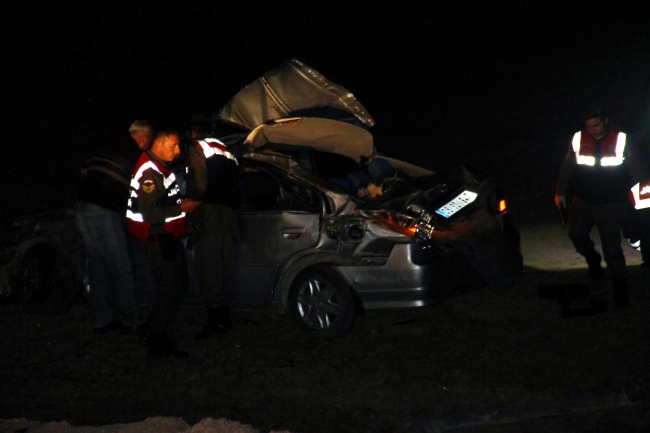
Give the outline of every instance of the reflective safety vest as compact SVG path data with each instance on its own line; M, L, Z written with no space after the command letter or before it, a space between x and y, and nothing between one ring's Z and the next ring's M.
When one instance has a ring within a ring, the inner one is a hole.
M630 193L630 200L634 206L637 210L641 209L650 208L650 180L649 180L638 183L631 188Z
M574 165L569 176L567 185L572 196L581 198L593 205L601 205L609 203L620 202L627 200L628 195L631 184L629 162L627 158L629 151L626 147L626 133L618 132L610 129L606 136L599 140L595 140L591 135L585 132L577 132L573 137L571 144L571 155L574 159Z
M162 226L163 231L178 237L186 236L188 232L186 215L183 211L178 215L167 217L164 222L154 223L146 220L140 209L139 202L140 198L138 194L141 186L140 181L144 173L151 170L161 179L165 189L162 193L158 193L159 200L157 204L166 205L180 204L182 200L178 183L174 173L166 166L152 159L144 152L136 164L130 183L130 196L128 200L126 213L128 234L138 239L148 239L151 235L151 227ZM155 230L153 234L162 232L160 230Z
M239 207L241 202L241 192L239 180L239 168L237 159L222 142L214 138L203 138L205 139L195 140L194 143L201 151L205 157L207 176L207 182L205 195L201 200L207 204L216 204L230 207L235 209Z
M204 138L206 139L196 140L197 145L200 147L207 159L213 156L224 156L238 164L237 160L231 152L227 148L222 142L214 138Z
M597 165L604 166L618 166L622 164L625 158L626 134L622 132L608 134L601 142L600 157L596 162L596 154L598 153L597 142L592 138L590 134L582 134L582 132L578 132L574 134L572 141L572 147L576 157L576 161L578 165L593 166Z

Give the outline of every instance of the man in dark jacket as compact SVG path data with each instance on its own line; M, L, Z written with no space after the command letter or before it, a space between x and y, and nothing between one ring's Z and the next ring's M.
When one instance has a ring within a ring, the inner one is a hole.
M234 244L238 236L238 230L236 210L241 204L241 192L239 182L239 169L237 160L223 142L211 137L212 126L210 118L194 115L190 124L190 137L192 141L189 149L190 157L188 165L188 196L203 203L192 216L190 223L194 230L192 234L195 244L195 255L198 268L199 290L208 314L208 320L196 338L198 340L208 339L233 328L230 311L233 301L234 271Z
M93 313L93 334L104 334L108 332L119 331L126 333L136 333L141 321L140 308L136 299L134 287L134 275L129 252L125 217L131 172L140 153L137 147L146 146L151 142L152 127L146 121L135 121L129 129L129 135L126 131L115 139L104 140L98 143L100 147L85 163L81 171L81 181L78 187L77 201L75 205L75 216L77 225L84 241L88 263L88 269L90 288L90 301Z
M626 133L613 130L605 113L600 107L590 107L583 116L584 129L574 134L570 147L562 164L555 197L555 203L558 208L568 206L568 226L569 236L577 252L584 256L588 264L590 280L597 284L602 283L605 275L601 265L601 255L594 249L594 243L590 237L590 232L595 225L600 233L602 249L609 276L613 282L613 297L616 308L629 308L625 258L621 245L621 235L631 181L627 158L628 154ZM567 204L567 196L572 197Z

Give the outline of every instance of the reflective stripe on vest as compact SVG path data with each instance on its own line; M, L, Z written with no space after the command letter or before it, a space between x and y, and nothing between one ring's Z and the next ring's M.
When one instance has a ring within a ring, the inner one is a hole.
M638 183L631 188L632 199L634 206L637 210L641 209L650 208L650 181L645 181L641 183Z
M224 156L234 161L238 164L238 162L234 155L230 152L224 144L218 140L213 138L208 138L201 140L196 140L196 141L206 158L217 155Z
M137 192L140 187L139 179L141 178L144 172L149 169L152 169L159 173L163 176L163 183L168 196L177 194L180 191L167 191L168 187L176 181L175 174L172 172L167 176L159 169L153 161L147 161L139 167L137 171L133 176L130 183L131 189L131 193L128 201L126 217L131 220L138 222L145 222L142 213L135 213L131 211L133 199L138 197ZM186 217L186 212L181 212L181 214L173 217L169 217L164 220L166 223Z
M599 163L600 166L618 166L622 164L625 159L624 154L626 143L626 134L622 132L618 132L616 140L616 144L614 154L605 155L601 155ZM592 166L596 165L595 156L584 153L581 154L582 146L581 147L582 139L581 131L574 134L572 141L572 146L573 150L576 155L576 160L577 164L582 165Z

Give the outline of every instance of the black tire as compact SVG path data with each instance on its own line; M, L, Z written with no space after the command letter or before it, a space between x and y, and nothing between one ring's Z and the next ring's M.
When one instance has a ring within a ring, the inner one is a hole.
M288 311L292 320L299 328L309 331L331 331L345 332L353 330L359 318L357 304L349 287L340 275L330 267L318 266L303 271L297 276L292 285L288 297Z
M65 313L73 305L78 288L78 282L74 266L61 251L51 246L43 244L34 247L27 251L21 262L20 269L18 273L18 301L29 313L42 313L54 315L59 315Z

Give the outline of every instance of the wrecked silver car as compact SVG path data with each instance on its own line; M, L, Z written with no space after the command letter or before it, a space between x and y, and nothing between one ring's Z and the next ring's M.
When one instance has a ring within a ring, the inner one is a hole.
M504 199L491 179L477 179L464 167L441 174L381 154L374 146L371 131L374 121L351 92L329 80L297 59L290 59L244 88L214 115L216 135L236 152L243 170L241 180L245 201L239 210L240 240L237 245L235 307L243 309L257 309L287 312L299 327L308 330L344 331L356 327L365 310L429 306L462 293L488 286L502 294L523 271L518 232L510 223ZM372 177L368 169L378 159L392 171ZM366 194L374 188L376 194Z

